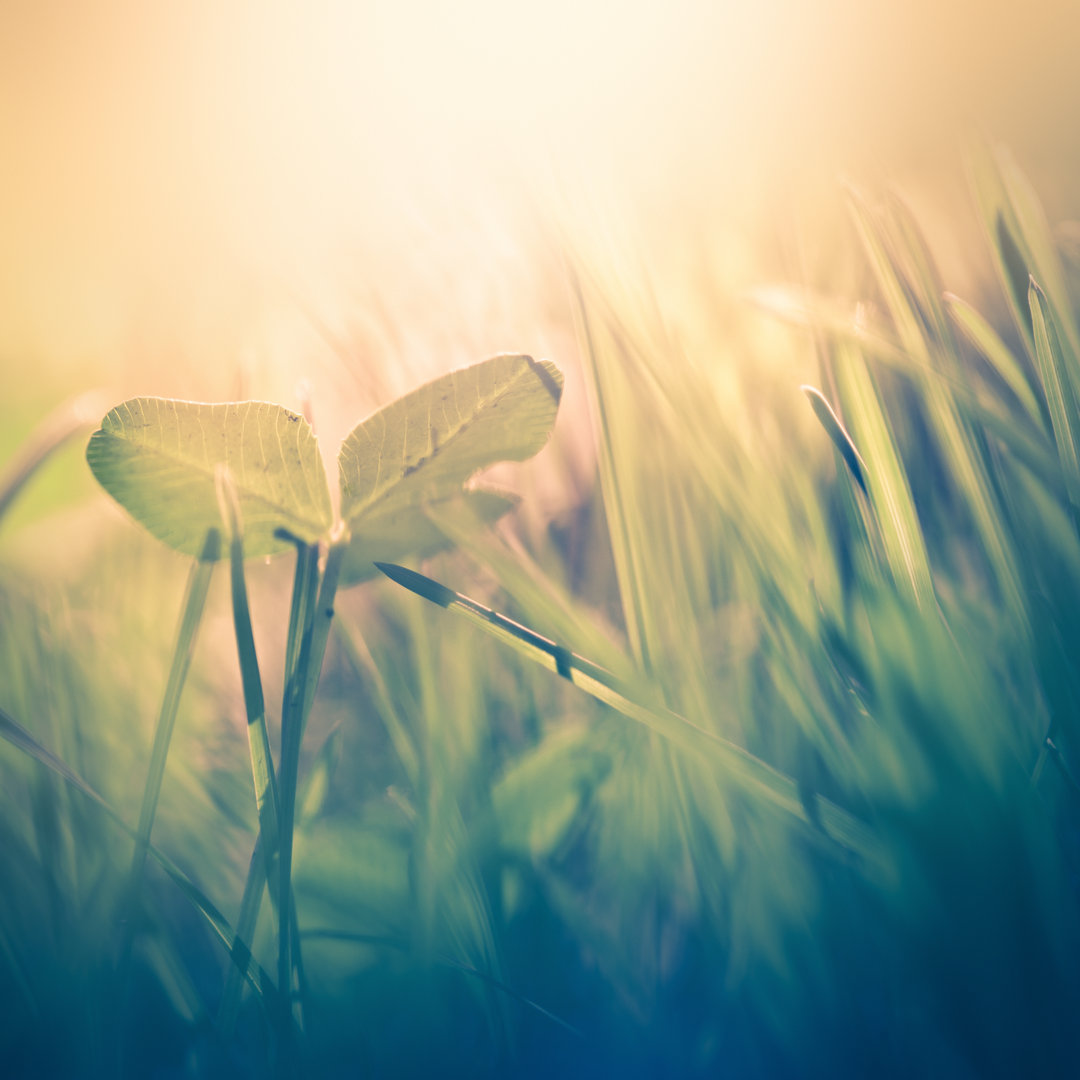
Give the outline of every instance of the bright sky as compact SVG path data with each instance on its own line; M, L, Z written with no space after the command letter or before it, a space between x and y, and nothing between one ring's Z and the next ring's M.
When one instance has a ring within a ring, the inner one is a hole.
M1070 109L1080 90L1074 59L1080 4L1040 5L1037 11L973 0L877 4L859 0L668 0L664 3L597 0L409 0L296 2L3 0L0 14L0 364L95 365L162 339L223 356L248 344L249 326L294 289L312 291L312 281L350 287L344 268L360 266L375 281L407 280L436 249L463 275L483 275L492 239L518 205L543 204L552 190L681 227L698 212L739 217L750 197L861 170L900 176L934 167L961 184L956 138L973 121L1012 144L1033 168L1076 164L1080 137Z

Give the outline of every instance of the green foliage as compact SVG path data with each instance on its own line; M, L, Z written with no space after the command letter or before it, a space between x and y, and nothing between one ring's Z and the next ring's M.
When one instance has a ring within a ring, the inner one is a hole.
M17 1064L40 1052L53 1017L70 1024L72 1053L108 1068L114 1043L132 1048L149 1001L194 1070L397 1074L975 1076L1068 1075L1075 1071L1080 927L1077 760L1080 753L1080 536L1077 532L1080 376L1072 288L1039 205L1009 157L987 150L972 159L973 188L1004 295L972 305L945 292L929 242L900 198L849 194L862 285L851 303L807 287L760 290L755 299L807 334L787 338L797 371L727 361L757 352L749 329L710 292L697 303L567 254L599 467L571 513L523 532L485 530L510 501L467 485L480 467L538 451L553 422L563 382L553 366L507 356L435 381L365 420L341 447L341 522L323 510L322 487L302 507L284 481L250 501L252 462L299 483L299 455L229 451L230 441L158 475L187 476L198 520L163 524L184 505L151 480L170 428L101 432L90 445L95 471L140 522L198 552L212 532L229 557L231 620L210 586L201 640L235 636L240 668L196 652L181 702L176 678L161 711L177 717L133 930L130 1001L117 1005L115 922L124 907L138 795L123 779L145 774L141 718L158 706L178 588L153 546L122 538L102 553L101 584L65 586L54 605L0 577L0 619L24 633L0 635L4 888L0 893L0 973L11 1018L0 1047ZM298 548L289 606L287 568L248 559L281 543L280 527ZM285 645L276 654L258 615L280 596ZM392 579L340 596L339 587L367 579L375 559ZM280 420L309 447L311 477L319 452L302 420ZM437 560L424 574L396 564L409 557Z
M350 526L367 519L373 523L428 501L435 501L457 493L472 475L496 461L528 459L543 447L550 433L562 393L563 377L554 364L524 356L503 356L432 381L372 415L355 429L343 442L339 455L343 520Z
M237 490L245 529L245 547L248 557L287 550L292 542L279 536L280 530L306 543L315 543L331 527L330 495L315 437L306 421L282 407L265 403L203 404L156 398L134 398L109 411L90 441L86 457L98 481L135 519L157 537L185 554L198 555L208 530L221 528L215 476L219 464L229 469Z

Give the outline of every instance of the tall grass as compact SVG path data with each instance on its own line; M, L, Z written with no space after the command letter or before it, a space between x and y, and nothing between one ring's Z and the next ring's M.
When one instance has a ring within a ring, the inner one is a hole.
M530 531L439 521L460 548L425 564L427 575L528 627L564 651L517 649L384 579L338 596L324 675L301 747L292 878L304 983L302 1056L313 1073L391 1075L1070 1075L1078 1059L1078 725L1080 348L1069 278L1035 198L1006 154L975 155L972 182L1005 303L971 302L946 293L916 220L900 198L850 192L851 240L865 273L850 303L771 289L769 305L806 334L785 339L804 365L731 368L728 312L704 294L690 316L577 252L566 253L567 296L580 347L596 453L596 482L572 513ZM237 667L225 594L212 588L157 812L153 844L177 873L149 864L129 1003L108 996L133 840L66 778L15 747L4 747L0 922L4 1055L16 1073L103 1071L116 1035L129 1043L129 1069L260 1076L268 1070L280 895L269 911L242 888L257 830L246 733L252 720L256 764L280 735L281 719L265 709L252 663ZM86 579L61 588L1 577L0 708L132 823L139 799L127 776L143 773L170 642L159 613L179 610L180 563L147 543L116 537ZM250 570L251 619L286 620L287 567ZM732 744L766 764L791 796L766 799L707 748ZM263 680L280 680L296 663L259 643ZM620 694L606 704L572 683L577 670ZM836 820L853 821L860 844L837 843Z

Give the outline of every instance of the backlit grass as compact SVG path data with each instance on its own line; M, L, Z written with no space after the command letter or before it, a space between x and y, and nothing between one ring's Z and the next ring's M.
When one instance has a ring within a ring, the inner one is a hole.
M974 155L972 183L1001 297L952 296L915 217L898 196L850 191L850 243L861 286L842 300L793 284L755 294L792 332L768 337L791 351L791 363L755 362L753 337L707 289L675 311L637 279L566 244L563 267L597 465L573 506L546 520L526 502L510 520L482 529L467 505L434 506L428 520L457 546L417 564L424 578L393 569L336 596L322 673L305 730L305 681L289 705L307 616L289 603L293 555L215 571L158 798L139 903L131 901L140 809L181 606L186 561L125 522L67 543L91 545L95 557L57 580L0 565L0 707L3 711L0 931L4 1057L14 1072L392 1075L1068 1076L1077 1060L1073 1022L1079 1003L1077 877L1080 536L1080 344L1070 277L1034 195L1007 154ZM255 838L286 819L297 826L286 873L258 870ZM281 817L274 770L293 776L289 814ZM568 453L557 429L547 468Z

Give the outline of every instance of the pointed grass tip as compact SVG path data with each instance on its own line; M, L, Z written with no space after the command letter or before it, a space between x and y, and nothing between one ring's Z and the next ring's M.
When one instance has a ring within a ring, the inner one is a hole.
M379 571L396 583L444 608L448 607L457 599L454 591L419 573L399 565L375 561L374 564Z
M800 388L808 400L817 418L844 459L854 479L865 495L869 495L865 476L865 465L853 441L829 403L819 389L805 383Z

